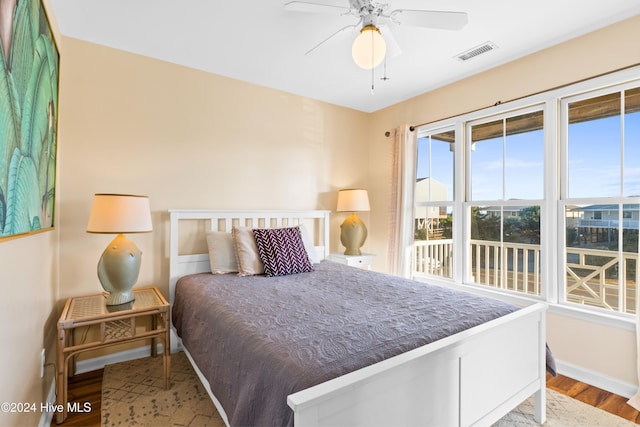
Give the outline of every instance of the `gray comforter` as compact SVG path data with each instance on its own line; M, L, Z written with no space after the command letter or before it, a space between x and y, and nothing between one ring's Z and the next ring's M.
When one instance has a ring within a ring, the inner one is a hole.
M293 425L293 414L286 402L287 395L518 310L513 306L499 301L445 288L323 261L313 272L277 277L198 274L182 278L177 283L172 315L177 332L202 372L208 378L212 390L222 405L232 426Z

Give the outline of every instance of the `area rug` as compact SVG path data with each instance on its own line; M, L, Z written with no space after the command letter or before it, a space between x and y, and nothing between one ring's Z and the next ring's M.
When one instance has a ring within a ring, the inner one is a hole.
M546 427L610 427L637 426L632 422L569 397L549 389L547 389L547 420L544 425ZM533 417L534 409L534 398L531 397L496 423L493 427L513 427L538 426Z
M184 353L171 354L171 387L168 391L164 389L162 357L138 359L105 366L103 375L101 413L101 423L102 427L113 426L150 426L157 427L164 426L221 427L226 426L215 408Z
M102 427L119 426L162 426L223 427L224 423L183 352L171 355L171 390L165 390L162 372L162 358L144 358L106 366L103 375L101 414ZM636 426L633 423L551 390L547 390L547 421L544 426L553 427L603 427ZM533 420L534 400L530 398L495 424L494 427L521 427L539 425Z

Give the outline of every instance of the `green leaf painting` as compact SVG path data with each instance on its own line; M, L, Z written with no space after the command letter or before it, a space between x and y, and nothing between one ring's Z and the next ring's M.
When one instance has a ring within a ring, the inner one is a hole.
M53 224L57 128L59 57L45 12L39 0L1 0L0 5L0 238L51 228Z

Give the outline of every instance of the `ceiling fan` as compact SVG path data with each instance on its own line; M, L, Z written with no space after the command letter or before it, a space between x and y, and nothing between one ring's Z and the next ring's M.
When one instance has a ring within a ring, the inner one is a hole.
M400 49L389 27L394 24L436 29L453 30L460 30L468 23L467 13L462 12L406 9L396 9L388 11L390 5L372 0L348 0L348 6L339 6L316 0L315 2L301 1L290 1L284 4L284 9L289 11L332 14L337 15L351 15L358 19L356 23L340 29L311 48L306 54L309 54L331 39L342 33L360 27L360 32L352 46L352 55L355 63L363 69L373 69L382 63L388 50L392 57L400 53Z

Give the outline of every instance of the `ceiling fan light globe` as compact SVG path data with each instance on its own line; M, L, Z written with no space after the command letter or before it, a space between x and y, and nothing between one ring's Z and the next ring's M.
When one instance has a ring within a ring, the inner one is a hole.
M361 29L360 33L356 38L352 46L352 56L355 63L360 67L368 70L376 67L382 63L386 54L386 43L378 28L373 25L367 25Z

